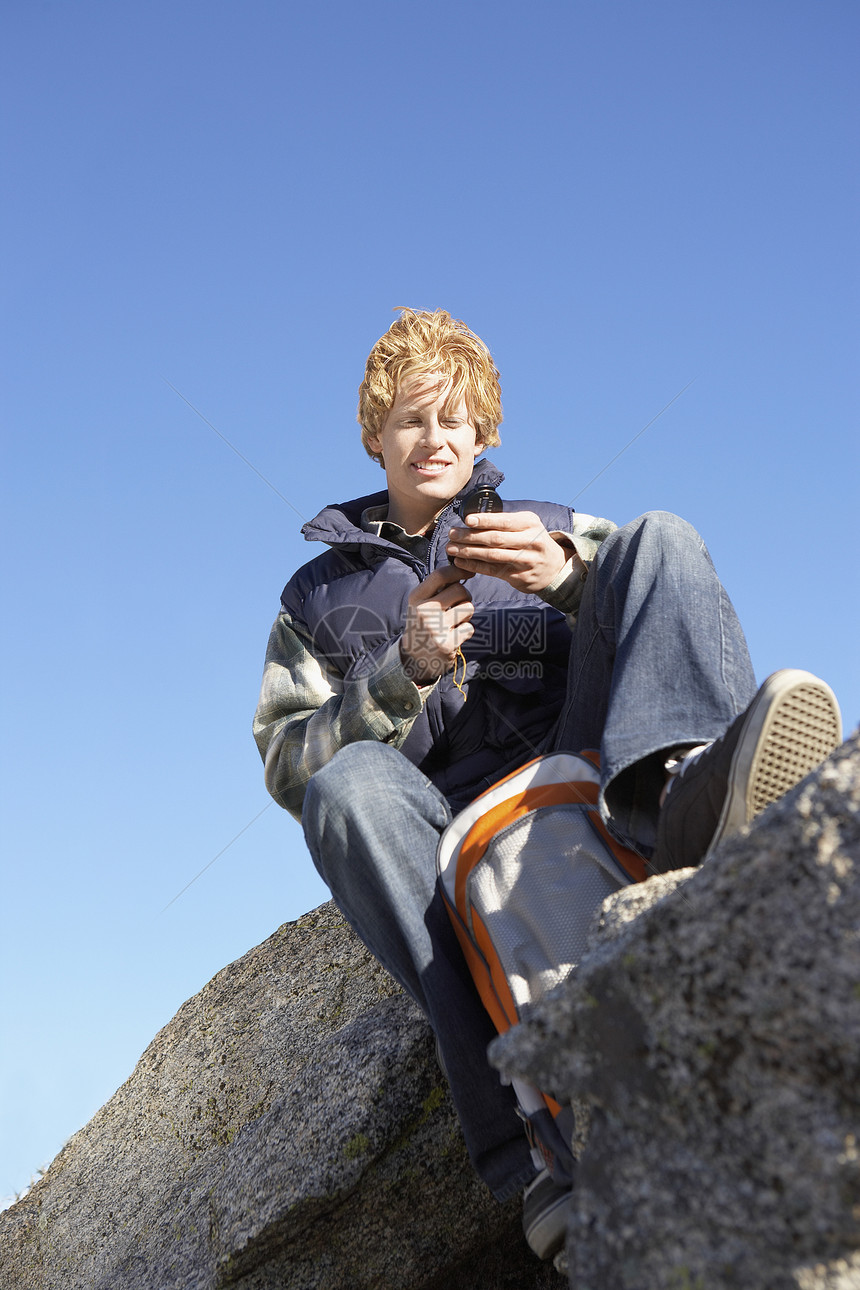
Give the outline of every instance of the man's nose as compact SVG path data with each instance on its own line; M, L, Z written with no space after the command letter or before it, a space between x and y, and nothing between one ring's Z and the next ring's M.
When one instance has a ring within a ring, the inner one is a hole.
M438 418L434 413L426 417L423 423L421 441L423 445L435 447L440 446L443 440L442 430Z

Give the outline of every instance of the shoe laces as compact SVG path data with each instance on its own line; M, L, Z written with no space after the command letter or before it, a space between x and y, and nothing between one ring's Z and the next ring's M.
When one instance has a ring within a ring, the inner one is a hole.
M661 794L660 805L664 804L673 786L715 741L710 741L691 748L679 748L674 750L666 760L664 765L668 778Z

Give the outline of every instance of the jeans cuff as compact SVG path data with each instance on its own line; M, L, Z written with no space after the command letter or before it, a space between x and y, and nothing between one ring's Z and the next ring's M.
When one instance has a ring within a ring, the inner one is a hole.
M491 1190L495 1199L501 1203L505 1203L523 1191L535 1178L537 1171L533 1162L529 1161L528 1165L501 1186L491 1186Z

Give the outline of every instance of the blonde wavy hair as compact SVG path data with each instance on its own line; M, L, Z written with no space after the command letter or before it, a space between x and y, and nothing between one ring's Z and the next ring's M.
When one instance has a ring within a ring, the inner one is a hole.
M362 441L368 454L382 465L381 454L370 448L369 439L379 435L396 396L397 389L405 380L423 376L450 379L452 383L446 402L450 406L463 396L477 431L478 441L488 447L500 444L498 427L502 420L501 393L499 375L487 346L462 322L443 310L423 311L401 308L400 315L374 346L367 360L364 379L359 388L358 420L362 428Z

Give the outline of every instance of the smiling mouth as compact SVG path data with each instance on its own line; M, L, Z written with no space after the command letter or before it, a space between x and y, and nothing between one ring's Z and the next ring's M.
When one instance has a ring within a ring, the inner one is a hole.
M412 468L419 471L430 473L440 473L449 467L450 463L443 461L437 461L429 460L427 461L421 461L412 463Z

